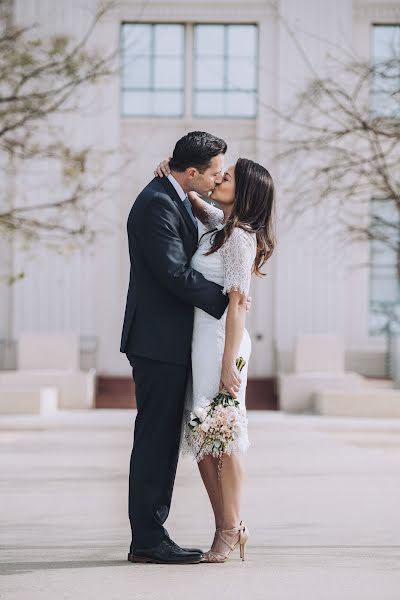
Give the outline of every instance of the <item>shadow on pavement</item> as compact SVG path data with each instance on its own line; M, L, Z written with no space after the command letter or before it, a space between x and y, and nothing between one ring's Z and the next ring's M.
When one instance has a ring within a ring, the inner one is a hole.
M4 575L21 574L41 570L73 569L86 568L113 567L118 566L132 566L132 564L125 560L77 560L75 561L47 561L41 562L37 561L29 562L9 562L3 563L0 569L0 574Z

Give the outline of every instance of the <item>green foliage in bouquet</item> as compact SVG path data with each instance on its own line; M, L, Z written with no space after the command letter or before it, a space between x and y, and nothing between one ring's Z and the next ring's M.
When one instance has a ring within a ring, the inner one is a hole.
M223 387L213 399L208 401L204 406L196 407L191 415L189 425L190 445L194 450L197 461L200 461L205 455L210 454L219 459L219 472L222 465L222 458L224 454L230 454L233 450L235 446L235 442L245 426L247 422L244 412L240 406L240 402L235 398ZM247 362L243 358L243 357L238 357L236 361L236 367L240 373Z
M226 406L232 406L239 407L239 401L235 398L224 388L217 394L213 400L212 405L215 406L221 405L225 407ZM244 367L246 363L243 357L238 357L236 360L236 367L240 373Z

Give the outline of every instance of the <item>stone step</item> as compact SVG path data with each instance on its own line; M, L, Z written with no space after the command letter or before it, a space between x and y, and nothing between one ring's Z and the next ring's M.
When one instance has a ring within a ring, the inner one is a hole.
M95 408L100 409L114 409L132 409L136 408L136 403L134 395L127 396L121 395L116 395L103 393L96 395Z
M135 387L133 381L131 377L103 376L99 375L97 378L97 393L100 394L133 395Z
M95 404L95 408L114 408L118 409L131 408L136 408L135 393L135 387L132 378L124 377L115 377L99 376L97 379L97 390ZM263 379L249 379L247 386L246 399L247 408L251 410L278 410L278 401L275 390L275 378L265 378Z

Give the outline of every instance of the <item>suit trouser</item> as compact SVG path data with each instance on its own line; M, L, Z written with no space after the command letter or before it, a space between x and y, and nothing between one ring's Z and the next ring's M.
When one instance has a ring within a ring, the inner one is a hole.
M134 440L130 464L129 487L129 516L132 532L131 550L152 547L158 545L166 533L163 525L169 513L179 454L180 440L185 394L189 366L166 363L136 356L128 356L132 369L136 393L137 413L134 432Z

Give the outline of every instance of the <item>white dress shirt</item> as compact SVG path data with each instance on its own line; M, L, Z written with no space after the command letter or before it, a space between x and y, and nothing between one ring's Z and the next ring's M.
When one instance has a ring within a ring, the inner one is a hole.
M172 174L169 174L167 177L174 187L182 201L184 201L187 195L182 188L178 181L174 178Z

